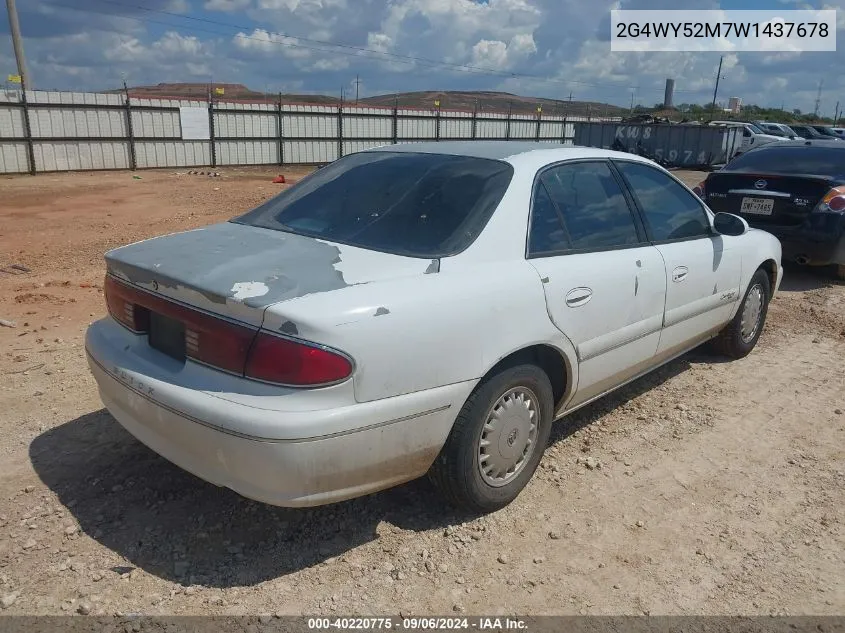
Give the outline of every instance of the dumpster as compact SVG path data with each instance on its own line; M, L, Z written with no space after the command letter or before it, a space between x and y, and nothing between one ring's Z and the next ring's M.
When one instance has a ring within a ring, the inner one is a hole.
M703 169L728 162L739 148L742 140L742 130L736 127L676 124L631 124L600 122L575 122L574 145L617 150L645 156L666 167L674 168Z

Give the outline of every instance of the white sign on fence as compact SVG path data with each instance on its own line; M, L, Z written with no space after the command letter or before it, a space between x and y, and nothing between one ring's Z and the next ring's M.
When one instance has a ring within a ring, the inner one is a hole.
M210 140L210 130L208 109L201 107L179 107L182 135L182 139L187 140Z

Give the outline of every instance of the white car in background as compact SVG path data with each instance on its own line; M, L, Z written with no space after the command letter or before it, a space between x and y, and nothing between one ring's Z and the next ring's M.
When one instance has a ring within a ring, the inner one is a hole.
M742 138L739 146L734 153L732 157L737 156L749 150L774 142L786 141L788 139L784 137L766 133L758 127L751 123L724 121L712 121L709 125L720 125L738 128L742 130Z
M796 140L801 138L794 130L785 124L761 121L755 121L754 124L761 129L772 134L779 134L788 140Z
M165 458L208 481L260 501L283 506L318 505L363 495L428 474L450 501L475 511L492 511L512 501L532 477L548 441L552 422L710 339L729 357L748 355L762 333L769 301L782 279L780 242L734 215L713 213L684 184L649 160L627 153L535 143L499 142L444 142L390 146L347 155L235 220L136 243L108 252L105 291L110 316L91 325L86 334L87 357L106 407L129 432Z

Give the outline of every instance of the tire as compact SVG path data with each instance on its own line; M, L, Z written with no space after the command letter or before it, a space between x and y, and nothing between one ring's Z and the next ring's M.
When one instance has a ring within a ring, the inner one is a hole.
M739 359L748 355L756 345L764 327L771 292L769 278L764 270L758 269L753 276L743 299L736 314L732 320L718 335L713 341L713 346L716 351L734 359ZM743 318L746 314L746 307L752 312L747 316L752 317L754 311L748 302L754 302L758 297L761 304L759 308L759 315L756 321L756 326L749 332L750 323L746 324L745 336L743 334Z
M477 513L489 512L502 508L514 500L532 477L541 459L548 441L553 420L554 397L550 381L545 372L535 365L522 364L506 368L481 382L467 400L458 415L446 443L429 471L429 477L450 503L462 509ZM521 447L524 456L517 467L500 475L495 467L509 464L512 459L519 460ZM535 429L526 428L526 417L533 406ZM523 445L533 432L529 453ZM497 409L500 415L491 420L491 427L485 424ZM482 432L486 432L487 448L482 448ZM491 450L491 446L501 446L508 455L499 450ZM489 471L482 475L482 466ZM482 450L490 456L484 459ZM518 393L525 397L520 401Z
M835 272L835 276L837 279L845 281L845 264L840 264L836 267Z

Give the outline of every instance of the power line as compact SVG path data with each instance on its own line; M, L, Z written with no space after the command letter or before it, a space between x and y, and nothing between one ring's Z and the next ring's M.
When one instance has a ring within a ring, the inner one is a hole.
M549 83L582 85L595 88L630 89L627 85L552 78L526 73L518 73L465 64L458 64L415 56L376 50L363 47L282 33L268 33L266 38L242 33L234 34L238 38L274 44L290 48L300 48L324 53L339 54L361 58L360 52L365 54L365 59L396 62L438 68L448 68L457 71L498 76L507 78L526 79ZM97 0L101 3L166 15L179 19L201 22L232 29L249 30L259 28L223 22L196 16L187 16L173 12L108 0ZM53 5L80 11L113 16L144 23L148 23L220 35L225 35L217 31L194 26L189 29L182 25L110 12L96 10L90 7L82 7L53 2ZM679 90L675 92L701 93L695 90ZM271 37L274 36L296 41L280 41ZM310 46L299 42L308 42L320 46ZM661 90L654 87L655 92ZM350 52L335 49L345 49Z

